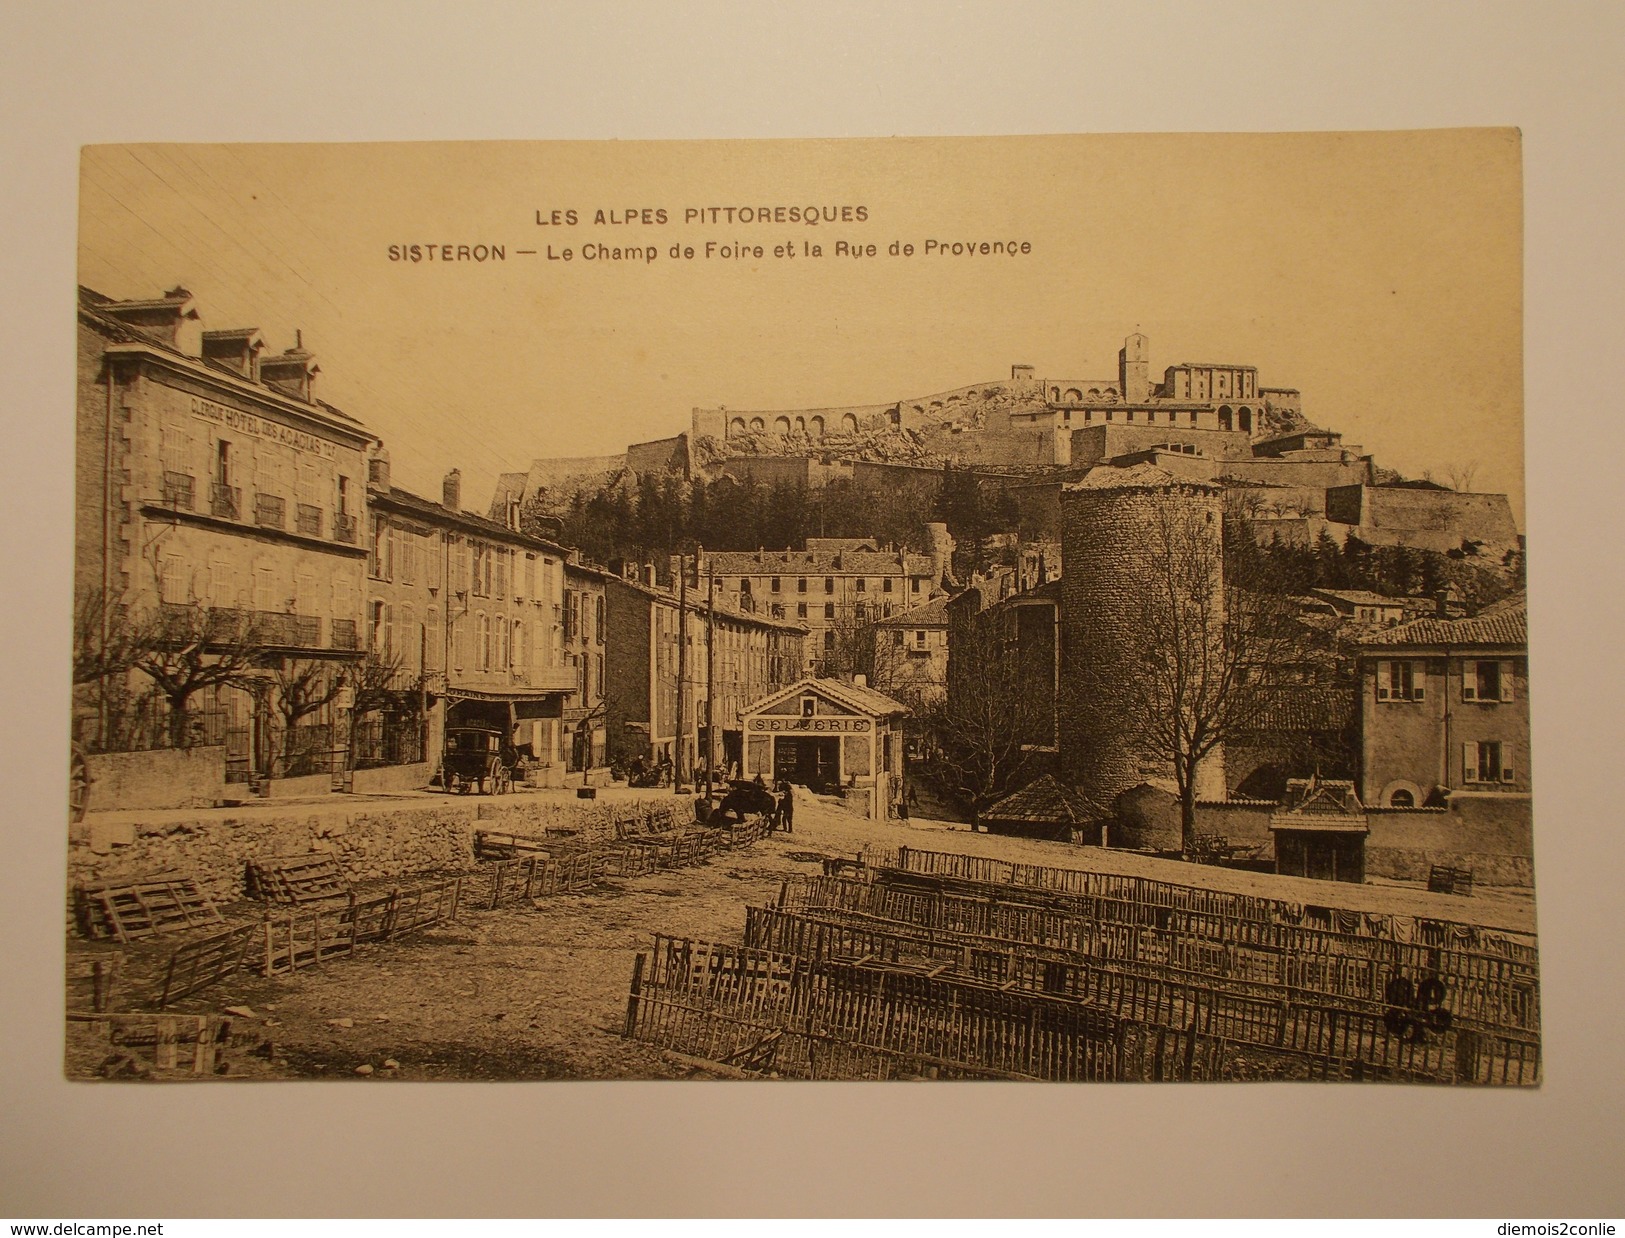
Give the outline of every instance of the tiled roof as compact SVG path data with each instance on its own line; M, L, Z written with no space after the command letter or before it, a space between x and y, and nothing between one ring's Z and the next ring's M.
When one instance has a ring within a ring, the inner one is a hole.
M1282 684L1272 688L1260 713L1249 721L1245 729L1252 732L1323 732L1340 730L1352 721L1356 709L1353 690L1332 688L1316 684Z
M1400 606L1406 604L1406 599L1391 597L1364 590L1339 590L1318 588L1313 591L1316 596L1334 598L1355 605Z
M922 605L914 607L879 621L875 626L884 627L928 627L935 626L946 627L948 623L948 606L949 598L945 594Z
M760 550L756 551L705 551L705 560L719 574L839 574L877 576L904 574L912 576L929 576L933 567L928 555L904 552Z
M1527 612L1520 600L1519 604L1493 613L1488 610L1474 618L1446 620L1435 618L1417 619L1374 635L1362 643L1367 648L1411 646L1527 646Z
M372 494L371 501L377 504L381 497L386 505L393 505L419 515L428 520L454 523L465 528L488 535L535 545L561 555L567 554L569 550L557 543L511 529L505 525L469 511L456 511L400 488L391 486L386 495Z
M982 811L982 819L1080 825L1096 819L1097 814L1093 812L1084 796L1076 790L1058 783L1050 774L1045 775Z

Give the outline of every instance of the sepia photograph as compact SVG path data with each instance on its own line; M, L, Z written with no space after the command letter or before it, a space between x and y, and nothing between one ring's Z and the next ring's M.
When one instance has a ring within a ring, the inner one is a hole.
M1525 581L1522 146L1516 129L1379 132L807 140L89 145L80 160L70 765L66 825L64 1074L91 1082L678 1080L1392 1083L1535 1089L1543 1078Z

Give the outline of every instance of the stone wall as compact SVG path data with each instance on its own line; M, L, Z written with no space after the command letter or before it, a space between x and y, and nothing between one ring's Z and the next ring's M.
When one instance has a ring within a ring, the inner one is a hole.
M1425 882L1432 864L1444 864L1472 870L1478 885L1532 887L1534 883L1531 799L1527 795L1452 794L1447 809L1368 809L1369 835L1366 846L1367 874Z
M668 793L643 796L618 795L612 802L579 801L572 796L439 796L375 806L292 805L280 811L269 805L188 815L169 813L132 821L96 822L70 843L68 861L70 886L169 870L193 875L210 898L223 904L244 898L247 861L323 851L332 853L348 881L357 882L465 870L474 864L472 842L475 829L536 834L547 828L574 828L586 834L612 834L614 815L652 806L667 806L691 814L692 802Z
M222 745L184 749L92 754L87 758L90 781L87 811L94 812L131 809L212 808L226 797L225 771L226 751Z

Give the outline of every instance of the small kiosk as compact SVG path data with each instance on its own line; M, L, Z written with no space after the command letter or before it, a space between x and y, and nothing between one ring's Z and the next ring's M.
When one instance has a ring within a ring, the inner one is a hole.
M1364 881L1364 846L1369 831L1365 812L1351 781L1313 779L1290 779L1280 808L1271 817L1270 828L1273 833L1277 873L1326 880L1359 883Z
M821 794L839 795L850 806L873 821L885 821L903 784L902 719L908 712L904 705L858 682L807 677L746 707L742 712L745 778L760 776L771 785L783 780Z

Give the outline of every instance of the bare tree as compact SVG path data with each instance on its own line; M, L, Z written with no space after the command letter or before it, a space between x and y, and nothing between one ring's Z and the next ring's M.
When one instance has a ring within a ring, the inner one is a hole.
M1149 527L1143 581L1132 607L1135 654L1096 671L1099 681L1081 686L1113 704L1130 740L1147 758L1171 766L1180 802L1182 850L1189 856L1194 847L1197 782L1201 764L1233 736L1260 729L1274 700L1269 670L1296 653L1299 630L1290 597L1244 586L1257 582L1225 581L1222 545L1203 510L1170 504L1159 507Z
M1461 492L1471 491L1481 464L1474 458L1474 460L1458 461L1442 468L1442 480L1452 489Z
M140 625L132 622L125 605L99 588L81 589L75 597L73 637L73 685L90 684L132 670L142 650L142 642L148 634Z
M1047 743L1053 727L1053 691L1037 691L1021 671L1017 654L1000 623L980 615L967 623L955 625L950 640L948 690L945 698L925 711L922 728L927 744L926 767L946 790L978 812L1029 782L1039 745Z
M350 708L351 723L348 741L348 763L352 769L356 764L360 720L368 714L381 711L407 699L413 694L420 692L425 681L423 676L406 675L404 654L387 648L369 648L361 658L345 664L338 677L342 687L349 689L351 695Z
M263 660L264 646L252 612L193 604L161 604L136 624L134 667L149 676L168 705L168 738L172 747L187 746L187 704L197 692L221 685L245 686L260 677L254 673Z
M279 661L270 678L276 689L276 706L282 728L282 746L285 765L291 770L299 760L301 741L299 723L329 705L345 691L347 684L344 672L328 661L310 658L290 658Z

